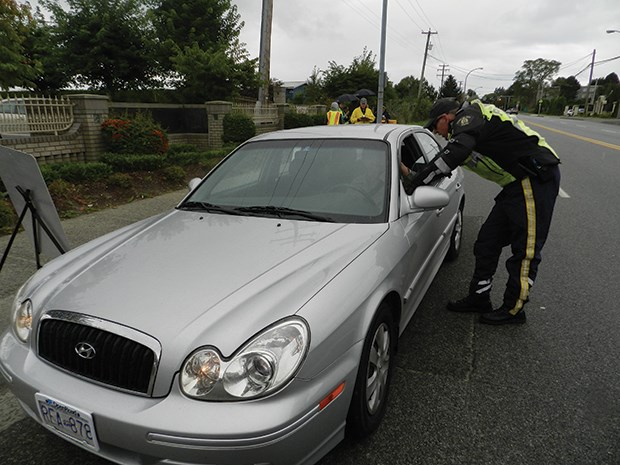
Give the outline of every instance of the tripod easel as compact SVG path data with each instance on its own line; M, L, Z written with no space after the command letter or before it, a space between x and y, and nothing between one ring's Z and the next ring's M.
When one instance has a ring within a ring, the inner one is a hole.
M30 196L32 194L30 189L25 190L19 186L14 187L23 198L25 203L24 207L20 215L17 223L12 233L7 246L0 261L0 272L5 262L11 247L28 211L30 211L32 220L33 236L37 269L41 268L40 257L41 249L39 231L38 225L42 228L52 242L61 254L66 252L39 214Z

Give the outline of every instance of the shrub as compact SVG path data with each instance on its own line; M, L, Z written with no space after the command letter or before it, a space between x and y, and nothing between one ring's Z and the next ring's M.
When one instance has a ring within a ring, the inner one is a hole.
M65 180L61 179L57 179L49 183L48 188L51 196L54 201L61 201L61 203L80 203L80 199L76 199L76 186L69 182Z
M254 122L250 117L243 114L232 113L224 116L223 123L223 132L222 139L224 143L241 143L256 135L256 128Z
M132 187L132 179L130 175L126 173L114 173L108 177L108 184L111 186L124 188L126 189Z
M201 167L205 169L206 170L205 174L208 172L219 163L220 159L214 158L207 158L209 159L204 159L201 163Z
M162 173L165 180L171 182L180 183L185 180L185 171L181 167L177 166L170 166L166 168L165 167Z
M0 229L6 228L14 226L16 220L16 216L9 202L5 200L0 198Z
M48 185L55 180L64 180L72 183L76 183L86 181L97 181L105 178L112 173L112 168L104 163L98 162L91 162L81 163L69 162L67 163L57 163L41 166L40 168L44 179Z
M198 150L196 146L192 144L182 143L179 143L175 144L171 144L168 149L167 154L169 156L179 154L177 153L197 152Z
M292 113L285 113L284 120L284 129L287 129L325 124L326 120L325 115L312 115Z
M115 172L153 171L163 168L166 163L166 157L161 155L131 154L105 153L100 156L100 161L109 166Z
M148 116L143 114L137 114L133 119L125 118L114 118L105 120L101 126L103 133L104 140L109 151L116 153L149 154L159 153L160 154L166 153L169 147L168 142L168 137L161 127Z
M326 116L324 115L314 114L316 115L311 115L312 117L312 125L315 126L325 125L326 123Z
M211 159L218 161L230 153L231 150L227 149L218 149L204 152L194 152L178 153L171 156L168 154L166 158L167 165L185 166L196 164L200 164Z
M169 152L166 157L166 163L169 165L186 166L199 163L203 155L203 152Z

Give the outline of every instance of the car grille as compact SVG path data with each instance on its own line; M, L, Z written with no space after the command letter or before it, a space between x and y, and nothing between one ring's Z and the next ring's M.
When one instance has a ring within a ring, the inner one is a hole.
M38 342L38 352L40 357L57 366L74 374L112 387L144 394L150 394L151 384L156 367L156 355L151 348L123 336L95 327L76 322L53 319L42 319L40 323ZM94 356L86 351L80 356L77 348L94 348Z

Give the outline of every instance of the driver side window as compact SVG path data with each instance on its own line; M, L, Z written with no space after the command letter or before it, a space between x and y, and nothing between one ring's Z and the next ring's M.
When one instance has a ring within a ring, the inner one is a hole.
M417 171L426 164L429 160L420 148L413 135L410 135L401 142L401 160L407 167L413 171Z
M437 141L433 137L428 134L424 133L416 133L416 138L419 145L425 154L428 160L433 160L440 152L441 148Z

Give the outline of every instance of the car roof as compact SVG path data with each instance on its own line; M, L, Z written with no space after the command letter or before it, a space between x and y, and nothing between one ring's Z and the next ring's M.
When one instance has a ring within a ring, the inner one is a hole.
M332 126L325 125L306 127L276 131L263 134L252 138L251 141L257 141L291 139L339 139L346 138L380 140L385 140L390 134L394 132L398 133L408 131L412 129L423 129L419 126L391 124L345 124Z

